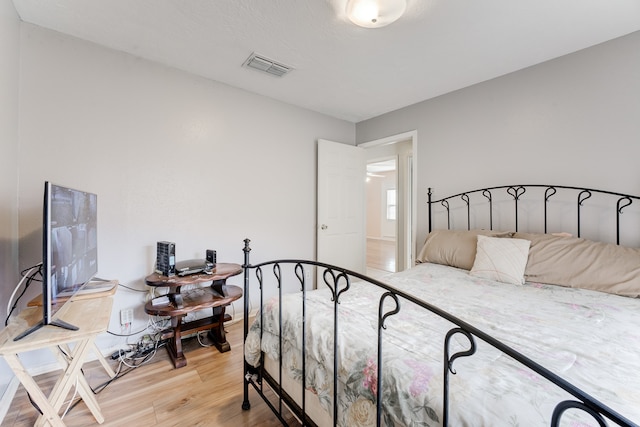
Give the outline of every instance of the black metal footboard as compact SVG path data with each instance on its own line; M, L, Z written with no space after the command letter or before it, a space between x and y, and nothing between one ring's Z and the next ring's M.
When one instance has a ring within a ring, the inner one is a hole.
M444 357L442 371L444 375L441 418L436 414L428 414L435 423L446 426L450 425L449 410L451 398L449 390L449 376L456 373L454 366L456 359L463 357L470 357L476 354L478 340L483 341L567 392L573 397L558 402L552 414L548 414L552 427L559 426L566 410L580 411L601 426L616 425L629 427L638 425L519 352L497 340L473 326L426 302L416 298L382 282L342 268L314 261L288 259L273 261L252 265L249 258L250 248L248 238L244 248L244 334L246 340L250 325L250 299L254 291L259 292L260 308L264 303L264 294L268 292L279 294L279 305L280 348L282 352L282 295L286 285L283 281L285 269L294 272L286 277L294 277L296 291L302 293L302 322L301 335L302 346L301 398L297 403L280 385L282 377L282 357L279 358L279 373L269 375L263 368L263 363L257 368L250 366L245 359L243 409L250 409L249 388L253 387L283 423L287 425L286 407L304 425L316 425L307 415L307 404L305 400L306 380L306 347L307 289L310 276L314 277L316 268L323 280L317 286L330 289L333 306L334 338L341 328L338 314L343 296L349 292L355 282L364 281L379 288L382 292L378 305L377 352L377 375L376 426L390 423L384 417L382 406L385 397L383 393L383 355L385 350L383 337L387 319L400 313L405 304L412 303L454 324L443 339ZM333 339L333 425L338 425L338 339ZM454 337L465 337L468 346L466 350L451 352L451 342ZM268 398L269 393L275 395L275 401ZM250 284L257 281L257 288ZM262 316L261 309L258 316Z

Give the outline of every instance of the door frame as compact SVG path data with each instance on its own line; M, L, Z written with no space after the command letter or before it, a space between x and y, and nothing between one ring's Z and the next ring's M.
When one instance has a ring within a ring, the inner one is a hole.
M395 268L399 271L412 267L415 263L415 258L417 254L417 188L416 184L417 180L417 166L413 160L411 170L411 180L410 197L405 203L405 215L410 215L410 230L406 233L402 230L396 230L396 236L399 236L401 232L405 237L410 237L410 256L405 257L404 264L400 270L399 265ZM418 141L417 129L398 134L357 144L356 145L365 149L385 145L394 144L402 141L411 140L412 148L412 160L417 159ZM396 260L398 253L397 242L396 244ZM410 203L410 209L407 209L406 203Z

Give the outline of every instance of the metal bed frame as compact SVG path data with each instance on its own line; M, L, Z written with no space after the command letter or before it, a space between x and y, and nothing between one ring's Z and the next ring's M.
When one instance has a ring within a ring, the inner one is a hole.
M640 426L529 358L473 326L430 304L365 275L336 266L315 261L291 259L275 260L252 265L250 261L250 239L244 239L244 340L249 330L251 279L252 271L257 279L260 304L262 308L267 279L264 272L271 269L271 279L277 286L280 320L280 338L282 334L282 306L283 268L292 268L302 295L302 362L301 404L297 404L276 379L265 370L263 362L257 369L244 362L244 395L242 409L250 410L249 387L253 387L283 424L287 426L286 411L294 415L302 425L317 425L307 416L305 395L306 361L305 347L306 293L308 272L318 269L325 285L330 289L334 310L334 337L338 332L338 314L341 296L349 290L353 281L364 281L385 290L379 301L378 309L377 358L377 390L382 390L383 348L383 334L386 319L400 312L402 306L401 301L406 300L451 322L453 326L445 335L443 345L444 351L443 370L444 376L442 425L449 426L449 375L456 374L453 366L456 358L472 356L476 351L476 340L481 340L507 355L570 394L573 398L558 402L551 416L551 427L559 427L563 414L569 409L581 411L591 417L602 427L609 426L608 422L627 427L636 427ZM518 227L518 202L528 187L544 187L544 227L547 232L547 207L550 198L559 189L567 189L578 192L577 201L578 235L580 231L581 206L594 192L617 197L615 208L617 244L620 239L620 216L624 208L640 197L605 191L575 187L544 185L517 185L485 188L458 194L433 201L431 187L428 194L429 214L429 231L432 230L432 205L439 203L446 211L448 227L451 226L449 201L461 198L467 210L467 228L471 229L470 212L470 195L478 193L487 198L489 213L489 227L493 229L493 192L504 189L512 197L515 208L516 232ZM337 425L338 361L337 340L334 340L333 363L333 426ZM467 338L468 349L451 354L450 349L451 338L459 334ZM376 425L380 426L382 422L382 393L378 393ZM279 357L279 378L282 379L282 361ZM275 402L270 401L269 394L275 395Z
M548 232L548 209L551 197L555 195L558 189L571 190L577 192L576 207L577 218L576 222L577 230L577 237L581 237L581 214L584 202L595 194L609 195L617 197L615 208L616 228L616 243L620 245L620 219L623 209L632 204L634 200L640 200L640 197L631 195L607 191L577 187L554 185L513 185L509 186L500 186L483 188L453 195L437 200L432 200L432 188L428 188L428 230L432 232L433 205L440 203L447 212L447 228L451 230L451 217L450 200L461 199L466 207L467 229L471 230L471 210L470 195L480 194L486 198L489 218L489 229L493 231L493 212L494 200L493 195L496 190L504 190L513 200L515 224L515 232L519 231L518 203L522 195L530 188L544 188L544 233Z

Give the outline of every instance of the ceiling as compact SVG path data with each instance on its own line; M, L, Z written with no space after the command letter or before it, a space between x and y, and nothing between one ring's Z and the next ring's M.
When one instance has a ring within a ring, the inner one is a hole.
M15 7L22 20L268 97L355 123L409 105L487 80L640 30L640 0L408 0L406 15L387 27L369 30L355 26L345 16L345 0L14 0ZM272 76L241 66L253 51L295 69L283 77Z

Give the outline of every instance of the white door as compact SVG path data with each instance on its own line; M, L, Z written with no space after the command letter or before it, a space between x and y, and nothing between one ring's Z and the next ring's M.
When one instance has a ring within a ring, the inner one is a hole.
M366 163L363 148L325 140L318 140L317 237L317 260L323 262L346 268L364 274L365 272L365 191Z

